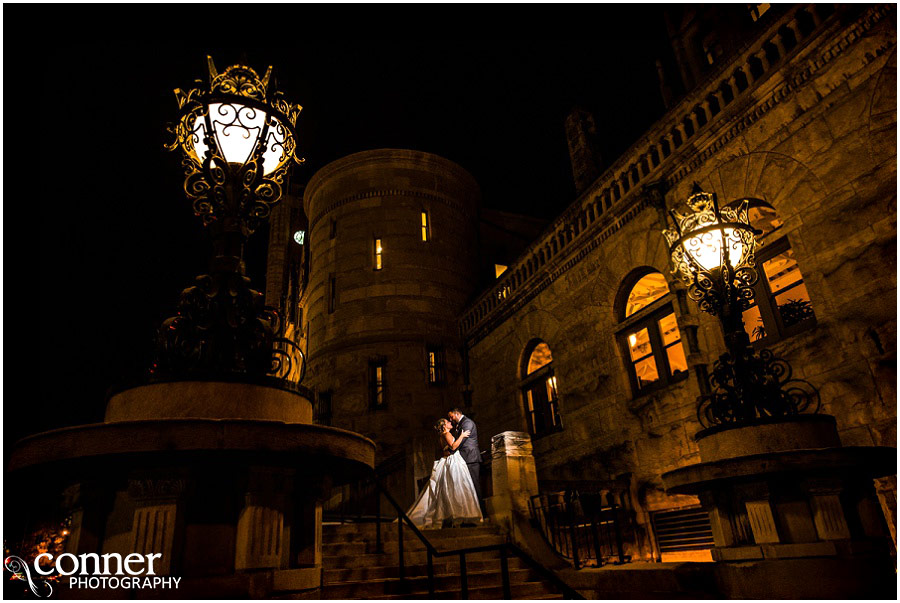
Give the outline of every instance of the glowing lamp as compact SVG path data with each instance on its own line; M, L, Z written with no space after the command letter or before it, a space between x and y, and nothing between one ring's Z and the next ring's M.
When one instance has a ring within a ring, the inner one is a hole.
M178 121L168 127L173 139L165 146L170 150L181 150L186 177L184 187L187 194L194 202L194 209L207 225L226 216L238 218L249 235L268 214L271 208L281 197L285 177L292 162L303 163L296 153L297 147L296 123L301 107L286 101L270 82L272 67L268 69L262 78L250 67L238 64L230 66L222 74L217 71L211 57L207 57L209 72L209 88L199 86L186 92L179 89L175 90L179 108Z
M209 150L206 140L208 136L206 124L208 117L216 144L229 165L243 165L249 160L259 143L263 131L267 133L262 155L264 176L270 174L289 160L286 144L291 135L279 119L251 106L234 103L210 103L208 107L208 116L200 115L195 117L191 128L193 145L187 145L187 151L198 164L202 164Z
M700 279L723 280L729 283L749 270L753 270L755 262L756 231L749 222L747 201L736 208L719 206L715 194L703 192L696 184L694 190L687 203L693 212L683 215L672 212L676 228L664 230L664 234L670 246L670 255L675 273L690 287Z
M753 285L759 280L755 264L756 236L762 232L751 227L747 203L746 199L737 206L719 207L715 194L705 193L696 183L686 203L692 211L684 216L671 211L676 227L662 231L668 243L674 274L685 283L688 295L702 310L719 318L728 351L713 363L712 373L708 375L709 392L699 397L698 417L703 425L712 428L747 425L760 421L791 416L807 410L818 412L818 391L808 382L791 378L790 365L767 350L756 352L751 346L742 316L753 301Z

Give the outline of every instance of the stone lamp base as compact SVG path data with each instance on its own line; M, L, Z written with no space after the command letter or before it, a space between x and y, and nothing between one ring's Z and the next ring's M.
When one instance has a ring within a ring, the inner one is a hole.
M717 584L725 596L743 598L880 598L896 596L896 579L889 532L874 489L873 479L896 473L896 448L881 447L841 447L834 418L826 415L810 415L734 428L712 428L696 435L702 462L666 473L662 477L668 493L697 495L709 514L715 542L712 559L721 562L716 568Z

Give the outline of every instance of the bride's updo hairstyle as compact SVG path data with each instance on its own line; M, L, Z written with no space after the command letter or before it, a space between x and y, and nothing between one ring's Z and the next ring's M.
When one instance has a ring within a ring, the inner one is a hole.
M434 428L438 433L442 433L443 431L443 424L448 421L447 420L447 419L442 418L437 421L437 422L434 427Z

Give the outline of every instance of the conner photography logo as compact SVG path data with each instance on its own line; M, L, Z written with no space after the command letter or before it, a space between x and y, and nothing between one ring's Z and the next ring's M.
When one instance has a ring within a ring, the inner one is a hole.
M17 555L6 555L3 566L12 574L11 579L26 581L30 592L41 598L49 598L54 592L52 582L80 589L175 589L179 587L180 577L157 576L154 563L163 556L159 553L145 554L132 553L124 556L117 553L101 554L93 553L79 554L63 553L55 557L52 553L45 552L36 556L32 565Z

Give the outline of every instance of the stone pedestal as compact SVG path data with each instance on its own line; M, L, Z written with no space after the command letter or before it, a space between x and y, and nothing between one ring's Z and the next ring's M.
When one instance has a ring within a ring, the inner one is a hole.
M179 577L178 592L148 592L142 596L222 599L315 596L321 583L321 503L331 486L357 480L373 469L375 443L354 432L311 424L311 402L302 388L276 387L263 383L185 381L149 384L119 393L110 400L105 422L60 429L31 436L19 442L11 456L7 476L10 486L27 493L44 507L15 513L15 532L27 534L39 522L61 514L71 517L67 552L75 554L158 554L155 575ZM58 592L62 598L105 598L121 596L122 592L70 588L68 584Z
M814 415L730 429L710 429L697 435L702 462L662 475L668 493L697 495L710 516L715 544L713 559L724 564L717 567L717 580L724 596L742 598L804 598L879 597L896 595L889 532L883 517L872 511L879 508L873 478L896 473L896 449L883 447L840 447L833 416Z
M531 496L539 494L535 462L533 457L530 435L524 432L507 431L493 436L491 444L491 459L493 496L488 499L487 504L492 521L510 530L513 513L528 515Z

